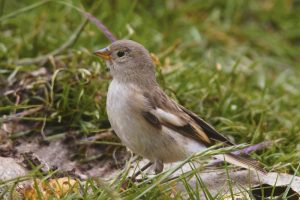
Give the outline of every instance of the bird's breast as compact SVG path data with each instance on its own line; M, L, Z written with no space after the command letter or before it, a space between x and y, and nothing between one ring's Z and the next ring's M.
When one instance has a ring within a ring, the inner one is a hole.
M138 146L142 144L139 142L142 133L141 130L143 130L141 122L141 117L139 111L139 107L143 107L143 103L141 98L138 94L137 88L133 85L121 83L114 80L110 84L108 92L106 105L108 117L112 127L122 142L124 144L132 150L134 151L143 147Z

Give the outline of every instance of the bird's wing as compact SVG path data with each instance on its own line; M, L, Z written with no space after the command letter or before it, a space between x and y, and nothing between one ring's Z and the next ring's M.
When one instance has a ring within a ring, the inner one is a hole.
M218 141L228 145L234 145L226 137L219 133L207 123L202 119L192 112L182 106L179 105L168 97L164 92L157 87L151 93L144 92L144 97L146 100L148 110L144 110L142 114L146 121L152 125L158 128L165 126L171 129L197 141L207 146L211 146Z

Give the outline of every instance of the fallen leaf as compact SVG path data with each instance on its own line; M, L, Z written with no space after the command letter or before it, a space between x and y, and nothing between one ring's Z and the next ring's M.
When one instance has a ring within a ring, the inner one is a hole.
M78 191L79 182L76 180L72 179L68 177L62 177L64 178L52 179L44 181L36 180L33 185L32 185L28 187L23 190L23 196L25 200L36 200L40 198L45 199L45 200L50 198L51 197L61 198L62 197L68 193L77 193Z

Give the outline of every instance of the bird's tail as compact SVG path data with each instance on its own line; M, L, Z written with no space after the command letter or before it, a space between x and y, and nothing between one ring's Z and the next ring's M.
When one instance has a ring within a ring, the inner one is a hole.
M233 164L240 167L256 171L260 172L264 174L267 174L267 171L264 169L262 167L259 162L253 159L235 155L230 153L226 154L222 154L214 156L215 157L218 159L223 160L224 160L229 163Z

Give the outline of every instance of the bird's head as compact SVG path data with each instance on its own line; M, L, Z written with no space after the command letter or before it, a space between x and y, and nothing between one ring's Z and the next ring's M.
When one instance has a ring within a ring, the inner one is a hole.
M151 57L147 49L146 49L140 44L131 40L117 40L110 45L102 49L98 50L93 53L105 60L108 68L109 68L110 72L114 79L121 81L138 82L146 82L155 80L155 68Z

